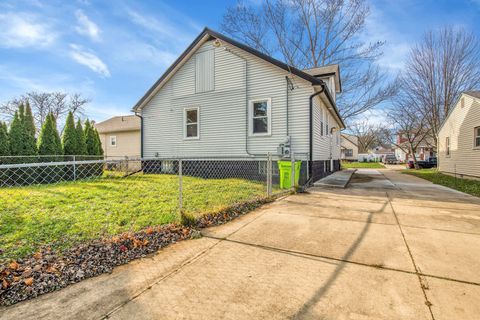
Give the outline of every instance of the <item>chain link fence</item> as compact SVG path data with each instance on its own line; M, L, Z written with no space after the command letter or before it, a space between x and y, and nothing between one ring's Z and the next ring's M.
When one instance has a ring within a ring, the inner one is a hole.
M232 208L238 208L242 205L265 201L272 197L293 191L294 185L281 185L278 161L302 160L299 180L302 185L308 178L308 155L297 155L287 160L267 154L248 157L219 157L165 158L66 156L0 157L0 263L31 254L46 246L53 248L68 248L83 242L106 237L110 237L127 232L136 232L150 227L173 223L191 223L209 215L223 214Z

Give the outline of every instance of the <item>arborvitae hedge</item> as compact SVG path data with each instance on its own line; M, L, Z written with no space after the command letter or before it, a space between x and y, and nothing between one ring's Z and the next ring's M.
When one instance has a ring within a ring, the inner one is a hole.
M99 135L99 134L96 128L94 128L95 139L96 155L102 156L104 153Z
M24 155L23 144L22 142L23 138L23 124L20 118L18 111L16 111L14 115L14 117L10 125L9 140L10 138L10 152L12 156Z
M49 113L43 125L39 136L38 143L38 153L41 155L62 155L63 153L60 137L56 125L56 121L52 113Z
M0 156L6 156L10 155L10 149L8 133L7 127L6 123L0 122Z
M65 155L77 155L81 154L79 148L79 144L74 119L72 112L69 112L66 120L66 124L63 132L62 139L63 151Z
M76 130L78 145L78 155L87 155L87 146L85 136L85 134L80 120L78 120L76 126Z
M37 147L35 135L36 131L34 120L31 108L27 101L25 109L25 114L23 120L23 126L24 142L23 140L25 151L23 152L27 155L37 155Z

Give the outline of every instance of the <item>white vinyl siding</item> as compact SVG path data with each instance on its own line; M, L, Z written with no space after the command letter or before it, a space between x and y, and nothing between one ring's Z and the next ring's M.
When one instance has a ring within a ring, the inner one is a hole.
M475 147L476 139L475 128L480 127L480 99L475 98L467 94L463 94L443 125L438 135L438 145L437 149L439 170L446 173L476 177L480 177L480 148ZM447 155L447 149L449 149L449 155ZM449 141L447 144L447 137Z
M214 90L214 67L215 61L214 50L213 49L200 52L195 55L195 77L196 93L208 92Z
M149 157L158 154L165 157L176 156L202 156L217 155L244 156L248 153L257 154L276 153L278 145L284 142L287 135L287 93L288 95L289 133L292 145L292 152L305 155L309 152L309 97L313 92L312 84L293 75L294 90L287 90L286 76L293 77L289 73L261 59L235 47L228 45L226 51L224 47L215 48L210 40L200 47L199 52L212 52L214 67L213 86L211 91L197 93L197 78L196 74L198 53L194 54L172 77L147 104L142 110L144 122L144 156ZM270 98L269 135L249 135L249 102L259 98ZM184 109L197 105L200 109L200 139L193 142L184 140L184 128L183 117ZM324 139L315 144L314 149L323 148L322 159L328 159L328 140ZM321 109L326 108L318 97L315 103L322 104Z

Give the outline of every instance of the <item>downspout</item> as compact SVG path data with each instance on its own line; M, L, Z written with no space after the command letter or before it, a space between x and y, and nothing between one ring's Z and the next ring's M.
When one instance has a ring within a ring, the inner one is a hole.
M325 84L323 82L321 85L321 90L317 92L310 95L309 100L309 159L310 163L309 168L309 176L311 180L312 178L313 168L312 163L313 165L313 98L318 95L319 95L324 92L325 88Z
M144 124L143 117L139 114L136 112L135 111L135 116L139 117L141 122L141 126L140 130L141 136L141 148L140 153L141 153L140 157L143 158L144 154L143 150L145 149L143 148L144 142L144 135L143 130Z
M288 76L285 76L286 82L286 135L288 138L289 134L289 80Z

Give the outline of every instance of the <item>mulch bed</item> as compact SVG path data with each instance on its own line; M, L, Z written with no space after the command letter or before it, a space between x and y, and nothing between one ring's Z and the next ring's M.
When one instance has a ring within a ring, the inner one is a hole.
M19 259L0 266L0 306L10 305L25 300L34 298L40 295L60 289L84 279L111 272L114 267L125 264L132 260L147 256L172 243L191 238L200 237L200 232L195 229L223 224L249 212L268 202L272 202L275 198L264 198L235 205L214 214L209 214L193 220L190 227L180 225L170 224L157 227L150 227L137 233L125 233L106 239L101 239L78 245L70 249L58 252L49 248L45 248L24 259Z
M131 260L147 256L172 243L195 236L197 232L190 228L171 224L155 228L151 227L136 233L126 233L107 239L96 240L86 244L82 244L68 250L60 252L56 252L46 248L25 259L10 262L6 265L0 265L0 305L10 305L28 299L34 298L42 294L54 291L85 279L104 273L110 273L114 267L127 263Z

